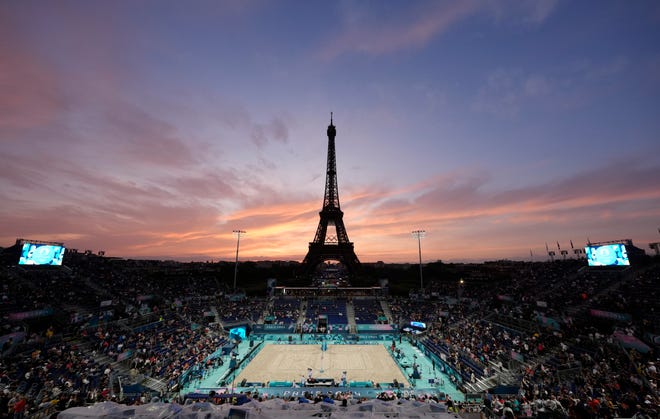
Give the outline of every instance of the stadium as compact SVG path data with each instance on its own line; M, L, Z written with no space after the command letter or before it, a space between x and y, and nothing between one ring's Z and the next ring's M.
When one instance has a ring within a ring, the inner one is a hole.
M499 261L481 264L425 264L426 285L422 291L413 285L403 294L387 278L416 277L416 265L363 265L361 269L381 278L371 286L350 286L348 271L339 264L322 263L306 286L303 280L281 281L268 277L274 270L291 278L304 267L297 263L262 263L241 270L248 292L217 278L231 278L233 263L190 263L118 259L89 251L65 250L64 244L21 239L3 251L2 407L24 405L29 417L313 417L448 417L455 414L465 417L624 417L657 416L658 283L660 268L658 257L648 257L629 240L587 245L584 257L538 262ZM621 247L630 258L624 265L600 246L616 246L610 251L621 256ZM602 255L599 262L585 256Z
M203 0L8 0L0 5L0 418L437 418L441 419L548 418L659 418L660 280L660 1L364 0L307 1Z

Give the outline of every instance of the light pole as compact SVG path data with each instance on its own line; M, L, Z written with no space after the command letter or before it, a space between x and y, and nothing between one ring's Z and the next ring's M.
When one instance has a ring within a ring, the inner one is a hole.
M458 303L459 309L461 305L461 301L463 290L464 285L464 281L462 278L459 280L458 289L458 293L457 291L458 297Z
M418 241L419 257L419 264L420 286L420 291L424 292L423 291L423 281L422 266L421 245L421 240L425 235L425 230L413 230L412 233L413 237L416 237Z
M241 235L246 234L246 231L240 230L233 230L233 232L237 237L236 255L235 264L234 276L233 287L233 291L236 292L236 284L237 277L238 259L239 251L240 239Z

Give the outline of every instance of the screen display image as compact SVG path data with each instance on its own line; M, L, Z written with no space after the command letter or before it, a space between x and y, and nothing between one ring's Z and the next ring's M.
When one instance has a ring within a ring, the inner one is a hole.
M630 263L625 245L621 244L607 244L609 245L591 246L587 246L585 249L589 266L628 266Z
M426 324L422 322L412 321L411 320L410 325L411 327L419 329L426 329Z
M245 327L237 327L229 330L229 333L230 337L235 338L242 340L246 339L246 331Z
M19 265L48 265L61 266L63 261L65 250L63 246L47 244L39 244L26 242L23 245L19 261Z

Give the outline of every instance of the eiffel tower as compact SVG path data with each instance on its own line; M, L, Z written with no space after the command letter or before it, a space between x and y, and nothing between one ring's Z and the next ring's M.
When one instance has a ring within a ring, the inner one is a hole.
M355 275L359 269L360 263L354 251L354 244L350 242L343 221L343 213L340 208L337 179L335 148L335 142L336 130L333 124L331 112L331 120L327 130L328 141L327 168L323 208L319 213L320 219L314 240L309 243L309 249L303 263L306 274L312 274L321 263L330 260L340 261L347 269L350 275Z

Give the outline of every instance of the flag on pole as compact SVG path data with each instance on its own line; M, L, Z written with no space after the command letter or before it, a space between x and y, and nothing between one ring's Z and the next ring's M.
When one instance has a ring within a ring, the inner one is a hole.
M572 240L570 240L570 243L571 249L574 249L574 246Z
M559 242L557 240L557 246L558 250L561 250Z

